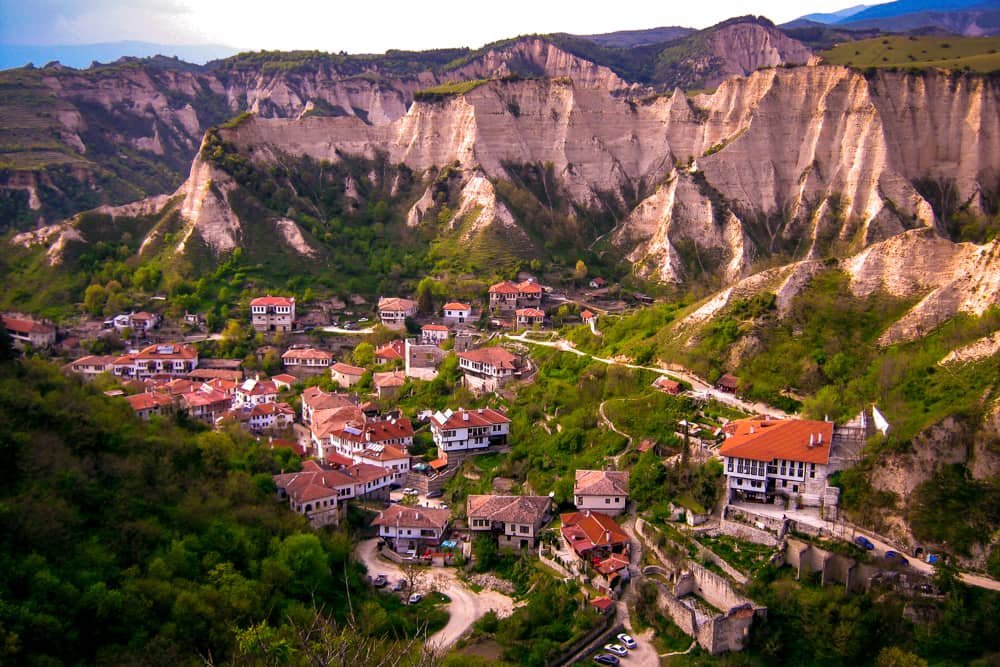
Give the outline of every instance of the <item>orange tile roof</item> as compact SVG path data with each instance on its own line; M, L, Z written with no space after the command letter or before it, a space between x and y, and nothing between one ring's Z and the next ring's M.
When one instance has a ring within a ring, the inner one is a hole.
M402 360L405 355L405 344L403 340L397 339L386 344L376 349L375 356L380 359L397 360Z
M729 457L749 459L768 462L778 459L824 464L828 463L834 426L832 422L793 419L773 420L762 418L731 421L725 428L728 437L721 446L720 455Z
M525 308L521 309L517 309L514 314L518 317L529 317L533 318L544 317L544 312L540 310L533 308Z
M381 512L377 518L372 522L372 526L381 526L415 528L442 529L446 527L450 519L450 510L434 508L413 508L396 504Z
M260 297L253 299L250 303L251 306L289 306L294 305L295 299L293 298L269 296Z
M594 313L588 310L585 310L580 313L582 319L586 320L595 317Z
M338 362L331 365L331 370L347 376L361 376L365 373L365 369L360 367L354 366L342 362Z
M436 415L431 417L431 424L441 429L452 429L489 426L497 424L510 423L510 419L503 413L490 408L484 408L473 410L467 410L460 408L449 416L446 412L440 414L443 420Z
M26 335L30 333L41 333L45 334L52 333L56 330L52 326L29 319L11 317L6 315L2 317L5 328L9 331L15 332L21 335Z
M314 348L297 348L288 350L282 354L282 359L315 359L332 360L333 356L331 352Z
M377 388L402 387L406 380L405 374L401 371L390 371L392 372L373 373L373 385Z
M505 281L492 285L489 289L489 293L494 294L515 294L519 292L518 285L510 281Z
M457 302L451 302L444 305L443 308L445 310L471 310L470 305Z
M517 357L501 347L487 347L458 353L457 356L462 359L473 362L487 364L499 368L512 370L516 368L515 363Z
M535 282L528 280L526 280L517 285L518 291L522 293L535 294L542 294L542 287Z
M628 495L629 472L625 471L583 470L577 470L575 474L574 489L574 495Z
M193 345L185 344L154 344L145 348L134 357L137 359L197 359L198 355L197 349Z
M427 324L422 326L422 330L427 331L441 331L448 332L449 330L448 326L437 324Z
M619 527L612 517L596 511L584 510L586 511L565 513L561 515L562 526L561 530L564 536L577 553L582 553L589 550L595 546L612 547L629 543L628 535Z
M173 405L173 400L168 396L157 393L144 393L125 397L134 411L138 411L151 409L157 407L164 407Z

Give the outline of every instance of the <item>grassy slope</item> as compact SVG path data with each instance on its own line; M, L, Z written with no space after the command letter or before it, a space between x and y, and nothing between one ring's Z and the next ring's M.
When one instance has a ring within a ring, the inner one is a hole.
M943 37L921 37L888 36L840 44L821 54L825 61L832 64L849 66L857 68L895 68L918 69L933 67L948 69L968 69L978 72L992 72L1000 69L1000 37L968 38L951 36Z

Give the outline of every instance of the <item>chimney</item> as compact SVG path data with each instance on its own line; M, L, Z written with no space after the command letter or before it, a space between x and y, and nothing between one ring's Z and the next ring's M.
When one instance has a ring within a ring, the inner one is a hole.
M814 446L814 434L810 432L808 447L811 448Z
M462 416L463 414L463 421L469 421L469 414L467 411L463 411Z
M755 433L755 428L754 426L750 426L750 428L749 432L751 435Z
M819 432L818 437L817 444L820 445L822 444L823 440L823 434Z

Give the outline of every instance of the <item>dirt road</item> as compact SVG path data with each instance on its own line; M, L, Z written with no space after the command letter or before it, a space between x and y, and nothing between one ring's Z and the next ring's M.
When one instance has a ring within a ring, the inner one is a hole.
M514 605L513 600L507 596L492 590L484 590L476 594L460 580L452 568L431 568L420 585L422 594L433 589L448 596L451 601L448 606L449 619L445 627L427 639L427 646L437 652L444 652L469 630L473 623L489 611L494 610L502 618L512 613ZM385 575L392 581L404 578L403 571L396 564L378 557L376 548L378 543L378 537L360 542L356 550L356 556L366 567L370 576Z

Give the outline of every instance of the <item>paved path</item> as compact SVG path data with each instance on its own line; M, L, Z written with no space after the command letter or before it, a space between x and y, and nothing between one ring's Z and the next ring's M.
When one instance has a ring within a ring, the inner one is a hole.
M494 610L501 618L512 613L514 605L512 598L495 591L485 589L476 594L460 580L452 568L430 568L419 586L425 591L436 590L448 596L451 600L448 606L449 619L444 628L426 639L426 644L431 650L443 653L470 629L473 623L489 611ZM361 542L356 549L356 554L371 575L385 574L392 582L405 576L402 569L393 562L379 558L377 554L378 537Z
M747 412L771 416L777 418L788 418L793 416L772 406L762 403L752 403L725 392L718 390L701 378L688 371L677 371L656 367L644 366L596 356L576 349L571 342L564 339L553 341L541 341L532 339L523 334L504 334L508 339L527 344L549 347L581 356L588 357L602 363L621 366L633 369L645 370L660 374L679 378L692 386L692 391L688 393L696 398L710 398L716 401Z
M323 327L319 327L320 330L327 332L348 335L366 335L370 334L374 331L374 327L370 327L359 329L349 329L336 326L325 326Z
M821 528L843 541L852 542L857 535L864 535L875 544L874 555L881 556L888 550L893 550L906 555L906 550L889 542L886 538L866 529L861 529L849 523L824 520L813 512L805 510L786 510L769 505L753 503L731 503L734 507L747 512L760 514L780 519L783 515L795 521L817 528ZM958 577L965 584L1000 592L1000 581L978 574L962 572ZM907 556L909 563L909 569L928 576L934 576L934 566L914 557Z
M620 458L629 452L633 445L634 440L632 436L618 429L610 419L606 416L605 409L605 404L610 400L637 400L644 397L638 397L607 399L601 402L599 406L599 415L601 420L615 433L627 439L626 448L620 453L610 457L616 467L619 467Z

